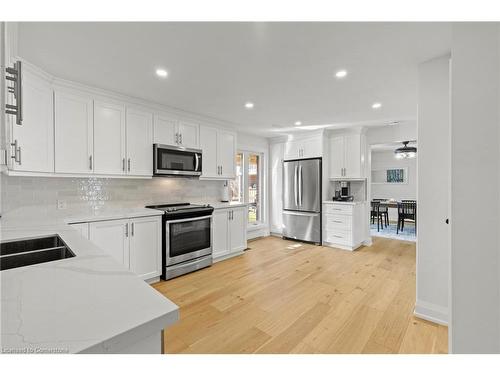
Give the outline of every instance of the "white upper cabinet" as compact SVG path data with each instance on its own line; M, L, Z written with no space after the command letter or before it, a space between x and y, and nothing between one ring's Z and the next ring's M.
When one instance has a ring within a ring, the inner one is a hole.
M300 139L295 140L286 142L285 147L285 160L313 158L322 157L322 136Z
M200 147L203 153L202 166L202 177L216 179L230 179L235 177L236 173L235 168L236 146L236 133L209 127L200 126Z
M220 130L218 133L218 140L217 142L218 146L217 150L218 158L218 163L220 167L220 177L229 179L234 178L236 174L235 167L236 141L236 137L234 133Z
M55 173L92 173L93 141L93 101L91 97L81 93L56 88L54 93L55 119Z
M154 143L190 148L199 148L200 145L199 140L199 134L200 128L198 124L185 121L180 121L169 115L162 113L155 115L154 128Z
M199 148L199 126L198 124L182 121L178 122L178 129L179 145L188 148Z
M341 137L336 137L330 138L330 178L339 178L343 177L345 152L344 149L344 136L339 136Z
M276 233L282 233L282 199L283 171L284 149L285 143L270 143L270 165L271 173L270 175L271 181L270 209L270 220L271 232Z
M156 114L154 118L154 143L168 145L177 145L177 120L165 114Z
M219 174L218 160L218 156L217 151L218 150L217 143L218 129L202 126L200 129L200 147L202 150L202 177L207 178L217 178Z
M94 101L94 156L93 161L94 173L101 174L122 175L126 173L126 152L125 107L126 106L99 100Z
M349 134L347 135L337 136L330 138L330 178L345 178L349 179L360 178L364 178L363 168L364 164L363 139L363 135L359 134Z
M141 176L151 176L153 172L153 117L152 113L134 108L127 107L126 112L126 147L127 153L126 172L128 175Z
M13 116L7 115L11 132L11 147L7 147L10 151L10 169L18 171L37 172L54 172L54 133L53 110L53 93L51 85L48 81L24 68L22 79L22 100L23 118L22 125L17 125ZM9 100L13 95L8 95Z

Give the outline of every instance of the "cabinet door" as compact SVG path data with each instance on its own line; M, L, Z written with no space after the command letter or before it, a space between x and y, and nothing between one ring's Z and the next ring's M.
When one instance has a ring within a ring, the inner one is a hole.
M81 93L67 91L60 89L56 89L54 93L55 105L55 172L60 173L92 173L91 157L93 156L93 101L91 97Z
M218 155L218 163L221 171L219 176L227 179L235 178L236 174L235 166L236 150L236 137L234 133L223 131L218 131L217 151Z
M76 223L74 224L70 224L72 228L73 228L79 232L85 239L89 239L89 224L87 223Z
M161 274L161 248L162 244L161 239L161 217L153 217L135 218L130 221L130 270L139 276L144 279L148 279L156 277Z
M330 139L330 158L329 162L330 166L330 178L336 178L343 177L344 159L345 155L344 146L344 137L334 137Z
M11 168L19 171L42 172L54 172L54 133L53 110L53 92L49 83L43 79L25 69L22 78L22 98L23 118L22 125L16 125L14 116L8 115L10 127L12 134L11 138L13 143L17 142L17 162L12 159ZM11 153L10 156L14 156L14 147L8 147ZM11 98L12 94L7 97Z
M360 135L348 135L344 137L345 159L344 164L345 172L344 176L350 178L361 178L361 140Z
M231 213L229 223L230 250L232 252L241 251L247 249L247 220L248 222L247 207L239 207L237 208L231 209Z
M284 143L270 144L271 184L271 195L270 199L271 211L271 231L275 233L282 233L282 219L283 199L282 195L283 177Z
M302 158L313 158L322 157L322 137L315 137L317 138L312 138L306 139L302 141Z
M125 146L125 131L125 109L122 105L100 101L94 101L94 173L105 174L117 174L115 175L125 174L126 161Z
M153 170L153 118L151 113L137 109L127 108L126 119L127 158L127 172L129 175L144 176L152 176Z
M199 125L197 124L181 121L178 126L178 132L180 135L180 145L187 148L199 148Z
M289 141L285 143L284 159L287 160L296 159L300 158L301 151L302 147L301 143L297 141Z
M229 243L228 226L229 210L215 210L213 214L213 219L212 223L213 231L213 257L216 258L229 254L230 250Z
M108 254L121 264L128 268L129 266L129 229L128 220L112 220L108 221L94 222L89 224L90 240L97 246L101 248L104 252Z
M154 120L154 143L169 145L177 145L177 140L176 136L177 130L177 120L164 114L156 114Z
M211 178L218 177L217 150L217 129L201 126L200 129L200 147L203 153L202 156L202 173L201 177L207 178Z

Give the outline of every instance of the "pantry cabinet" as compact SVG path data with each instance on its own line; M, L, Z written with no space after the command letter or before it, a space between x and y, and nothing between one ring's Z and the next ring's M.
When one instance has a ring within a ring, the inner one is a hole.
M8 125L10 132L10 145L8 153L9 169L14 171L37 172L47 173L54 172L54 134L53 111L53 91L50 82L42 76L35 73L25 67L22 78L22 106L23 118L22 125L16 125L14 116L10 115L6 116ZM12 100L12 95L7 95L8 102Z
M322 157L323 152L322 151L323 147L322 146L323 144L322 137L311 137L313 138L308 138L289 141L285 143L285 147L284 156L285 160L302 159Z
M93 173L92 161L93 153L93 100L91 96L79 92L56 88L54 92L54 108L55 117L54 121L55 129L55 173Z
M92 242L119 262L145 280L157 277L161 274L161 217L157 216L94 222L89 223L89 238ZM80 226L75 229L82 230Z
M230 179L235 178L236 174L235 166L236 148L236 134L225 130L203 126L200 126L200 147L203 153L202 170L201 178L212 179Z
M282 210L283 206L282 201L283 171L284 151L285 143L270 143L270 172L271 184L270 182L271 189L269 202L270 206L270 225L272 233L281 234L283 225L282 214Z
M247 207L245 206L225 209L216 209L213 214L213 256L214 260L223 259L230 256L239 254L247 248L247 234L246 230L247 226Z
M348 135L337 136L330 138L329 144L330 158L329 162L330 166L330 178L345 178L347 179L364 178L363 167L364 166L363 135L359 134L350 134Z
M199 125L195 123L176 119L172 116L163 113L155 114L154 127L154 143L190 148L199 148Z

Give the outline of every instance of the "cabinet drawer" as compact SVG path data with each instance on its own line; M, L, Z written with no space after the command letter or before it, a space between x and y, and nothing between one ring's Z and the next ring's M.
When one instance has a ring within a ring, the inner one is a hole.
M352 205L332 204L325 204L325 213L328 214L333 214L338 215L336 214L348 215L352 215L353 210L353 206Z
M351 215L333 214L326 214L325 217L324 223L326 228L337 229L345 230L350 231L352 230L352 217Z
M326 233L326 242L337 244L346 245L350 246L352 242L352 233L351 231L341 230L327 230Z

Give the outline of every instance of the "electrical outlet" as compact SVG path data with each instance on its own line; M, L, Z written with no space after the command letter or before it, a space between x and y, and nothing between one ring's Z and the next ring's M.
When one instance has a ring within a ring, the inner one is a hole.
M66 209L67 207L67 202L64 200L57 200L57 209Z

